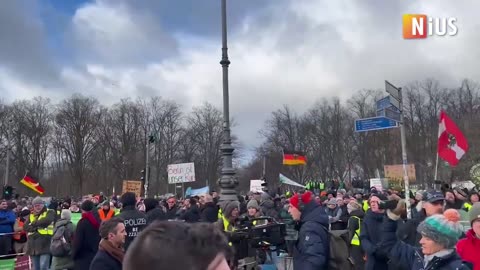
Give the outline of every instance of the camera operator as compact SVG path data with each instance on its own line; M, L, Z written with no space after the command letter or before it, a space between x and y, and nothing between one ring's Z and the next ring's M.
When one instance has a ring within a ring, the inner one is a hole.
M293 255L294 265L294 269L310 270L319 269L327 269L329 254L328 230L329 220L327 215L315 201L314 197L310 191L308 191L302 194L295 194L290 200L289 212L294 220L297 221L297 228L299 232L298 239L294 247Z
M222 214L215 226L225 233L228 239L228 244L233 248L234 252L234 256L233 260L229 261L229 264L232 269L236 269L239 264L239 260L243 259L249 261L255 261L255 254L253 254L249 248L248 235L241 231L239 226L241 221L239 217L240 217L240 205L238 201L228 201L224 202L221 202L221 208Z

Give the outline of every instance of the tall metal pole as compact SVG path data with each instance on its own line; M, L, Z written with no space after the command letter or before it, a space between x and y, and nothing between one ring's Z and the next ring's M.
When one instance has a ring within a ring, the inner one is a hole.
M406 141L405 126L404 122L403 105L403 99L402 90L403 89L399 88L399 96L400 112L401 110L400 117L400 125L401 141L403 170L403 174L405 189L405 196L407 212L407 218L411 220L410 198L409 180L407 168L407 162L408 164L407 157Z
M147 198L148 196L149 177L149 156L150 142L148 124L148 118L147 120L147 131L146 150L146 161L145 174L144 193L144 197Z
M227 23L226 0L221 0L222 45L222 57L220 63L222 67L223 79L223 116L224 120L223 131L223 142L221 146L221 152L223 160L221 173L221 177L219 181L219 185L221 189L220 194L220 201L234 201L238 200L237 193L235 189L238 185L238 181L235 177L235 171L232 164L232 157L234 149L231 143L229 108L229 96L228 73L228 69L230 62L228 58L227 37Z
M10 143L11 125L12 121L11 118L8 122L7 137L7 146L6 161L6 165L4 183L5 186L8 185L9 171L10 162L11 154L11 141Z

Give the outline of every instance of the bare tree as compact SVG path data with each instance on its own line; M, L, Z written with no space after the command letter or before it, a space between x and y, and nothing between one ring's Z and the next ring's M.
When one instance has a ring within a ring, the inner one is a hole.
M94 150L97 145L98 139L96 136L100 121L101 115L100 105L96 99L86 97L79 95L75 95L70 98L65 100L58 106L55 118L55 127L56 135L59 139L56 144L56 147L60 148L65 154L71 175L74 181L73 183L75 187L72 192L83 194L87 187L84 185L88 175L88 166Z

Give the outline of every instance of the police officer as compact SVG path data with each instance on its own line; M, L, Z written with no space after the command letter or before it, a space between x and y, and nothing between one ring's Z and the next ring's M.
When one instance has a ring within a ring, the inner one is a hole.
M136 197L135 193L127 192L122 195L120 199L122 205L122 209L120 213L119 217L124 220L124 224L126 229L127 235L125 239L125 245L124 247L126 251L131 243L134 239L147 225L147 221L145 213L140 211L135 208L136 202Z

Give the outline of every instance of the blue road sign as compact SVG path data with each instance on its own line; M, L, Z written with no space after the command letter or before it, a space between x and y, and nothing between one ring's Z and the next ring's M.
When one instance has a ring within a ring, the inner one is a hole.
M355 132L363 132L375 130L380 130L385 129L394 128L398 127L398 123L394 120L381 116L380 117L376 117L360 119L355 120Z
M400 121L400 113L399 111L394 109L394 107L389 107L391 108L386 108L382 110L378 111L377 112L377 116L383 116L390 119L394 120L398 122Z
M394 107L397 111L399 111L398 107L399 107L399 101L390 96L387 96L381 99L376 102L377 111L384 110L382 109Z

